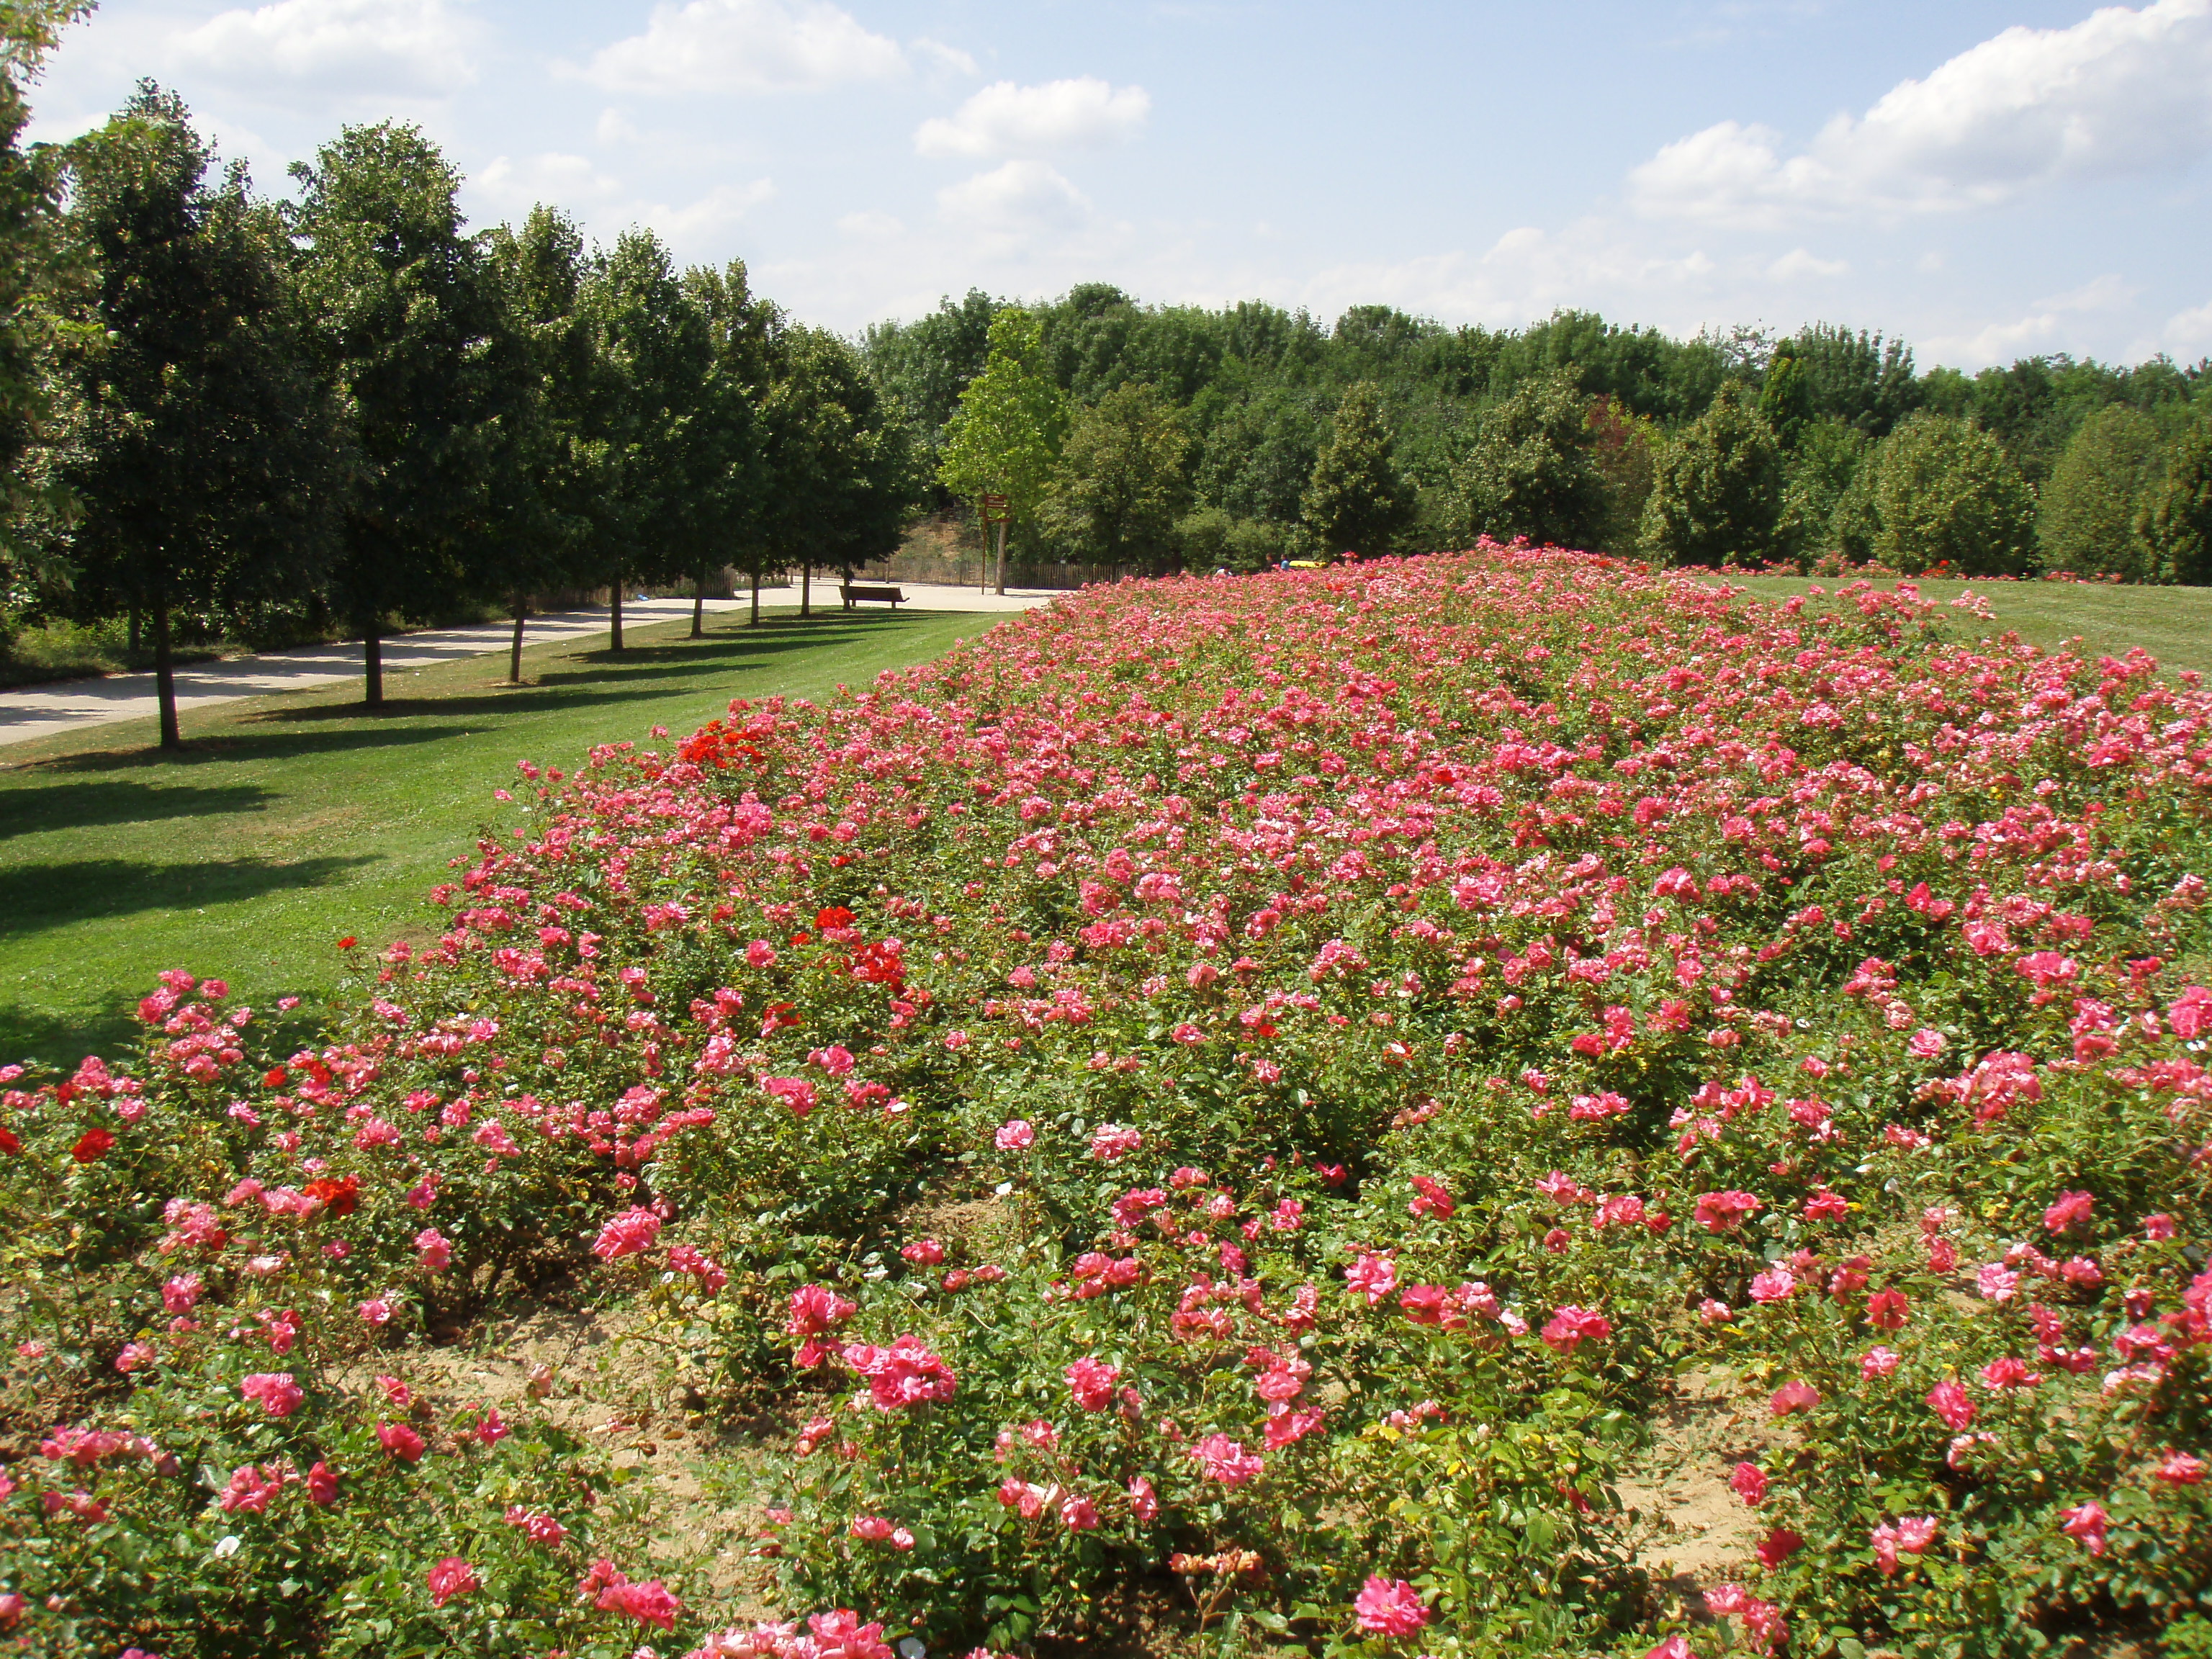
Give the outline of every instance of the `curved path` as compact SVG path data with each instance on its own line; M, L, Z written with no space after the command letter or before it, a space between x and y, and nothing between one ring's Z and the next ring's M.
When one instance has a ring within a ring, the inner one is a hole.
M0 690L0 745L157 713L154 674L145 672ZM179 714L212 704L355 678L363 673L360 643L343 643L179 666L173 673ZM383 641L383 664L388 674L508 649L513 623L502 622L389 636ZM1056 598L1056 590L1013 590L1002 597L959 586L899 582L911 608L945 611L1000 612L1034 609ZM609 632L609 611L600 608L532 617L525 645L536 646L587 638ZM631 600L623 606L626 629L690 619L693 601L685 597ZM746 608L749 599L706 600L709 612L721 613ZM817 613L836 610L834 584L823 605L823 584L815 587ZM796 588L763 590L781 606L796 601Z

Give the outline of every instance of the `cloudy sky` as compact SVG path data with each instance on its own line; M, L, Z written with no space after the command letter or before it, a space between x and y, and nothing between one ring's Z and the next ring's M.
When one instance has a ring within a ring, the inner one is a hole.
M689 262L745 258L759 287L806 319L848 331L969 289L1036 298L1105 279L1146 300L1218 303L1256 296L1332 318L1347 304L1382 301L1450 321L1516 325L1567 306L1671 329L1827 319L1904 334L1926 364L1979 365L2033 351L2196 360L2212 339L2212 0L2093 9L2081 0L1534 0L1522 3L1242 3L1229 0L106 0L69 36L37 94L36 137L64 137L96 122L148 74L179 90L228 155L245 156L265 188L347 121L418 121L468 175L466 206L477 224L557 202L601 237L650 224Z

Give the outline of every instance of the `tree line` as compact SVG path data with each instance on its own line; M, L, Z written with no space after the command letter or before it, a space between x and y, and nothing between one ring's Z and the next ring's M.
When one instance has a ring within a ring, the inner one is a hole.
M2042 570L2150 582L2212 583L2212 372L2159 358L2130 368L2045 356L1968 375L1946 368L1919 373L1905 343L1822 322L1785 337L1747 328L1685 340L1571 312L1517 331L1448 326L1383 307L1355 307L1331 325L1255 301L1219 310L1140 305L1112 286L1091 283L1028 309L974 291L913 322L876 325L860 342L870 367L936 464L939 491L965 501L988 489L1010 496L1027 556L1143 570L1258 568L1286 559L1462 546L1480 536L1590 547L1681 562L1832 568L1871 562L1906 574L2026 574Z
M350 127L293 169L294 200L261 197L241 164L221 165L177 95L149 82L102 127L65 146L24 147L24 84L76 5L15 8L0 116L0 461L7 478L0 617L127 618L151 636L166 746L179 741L170 667L176 628L250 627L274 611L363 640L365 701L382 702L381 640L395 626L490 604L514 615L512 675L519 679L524 623L538 595L605 586L612 594L612 649L623 649L622 599L638 585L690 584L696 599L726 567L750 574L756 622L764 570L854 569L897 546L921 479L910 432L851 342L797 322L750 288L744 264L680 269L653 234L640 228L597 247L556 208L471 234L456 205L461 176L417 129L398 122Z

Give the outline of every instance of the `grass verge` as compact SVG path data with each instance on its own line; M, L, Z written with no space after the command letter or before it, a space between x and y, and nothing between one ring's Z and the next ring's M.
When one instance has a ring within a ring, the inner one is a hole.
M891 668L923 661L992 624L993 617L912 611L890 615L775 616L751 629L733 612L692 641L685 622L635 630L620 657L590 641L527 649L522 687L506 686L504 652L389 677L385 711L366 712L351 682L237 702L188 716L186 752L161 756L151 720L108 725L0 749L0 1061L34 1057L56 1064L118 1045L130 1030L129 1009L167 966L227 977L257 1006L286 993L313 999L334 985L344 958L336 941L351 934L367 945L434 934L439 922L422 898L454 856L469 853L495 788L514 782L517 758L568 766L597 743L693 728L738 696L823 697Z

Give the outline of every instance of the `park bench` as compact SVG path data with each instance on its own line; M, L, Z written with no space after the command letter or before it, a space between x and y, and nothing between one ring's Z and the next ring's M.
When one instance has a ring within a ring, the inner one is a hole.
M895 586L844 585L839 590L843 608L849 610L860 601L888 602L895 609L905 598L901 588Z

